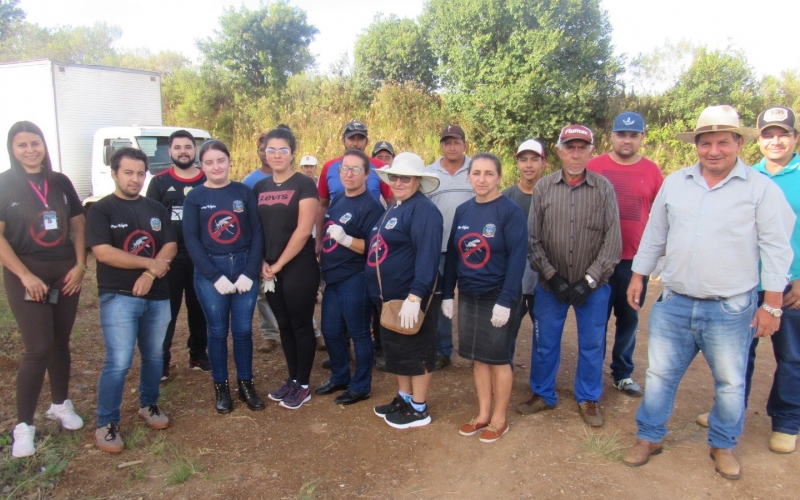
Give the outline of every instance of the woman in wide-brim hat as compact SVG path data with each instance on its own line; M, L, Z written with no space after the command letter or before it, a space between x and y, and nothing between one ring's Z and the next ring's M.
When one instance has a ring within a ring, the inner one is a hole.
M379 307L391 300L404 300L399 316L401 326L410 327L422 321L419 332L413 335L405 335L381 326L381 336L387 372L397 375L399 391L391 403L374 408L375 413L393 427L402 429L427 425L431 420L427 406L427 395L436 359L436 328L442 295L434 295L437 280L443 230L442 214L424 194L435 190L439 184L438 176L424 172L424 161L417 155L409 152L397 155L391 167L376 170L377 175L391 187L396 202L390 205L370 234L365 274L370 298Z

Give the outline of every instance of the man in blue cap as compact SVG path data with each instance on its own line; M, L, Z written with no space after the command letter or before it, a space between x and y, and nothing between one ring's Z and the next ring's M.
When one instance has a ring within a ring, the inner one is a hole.
M632 378L634 366L633 359L638 321L638 312L628 305L626 293L631 277L631 266L648 220L651 206L663 182L663 176L658 165L639 154L645 131L645 123L642 116L633 112L624 112L616 117L611 135L612 151L589 161L587 169L605 176L614 187L619 207L622 242L621 260L617 265L609 281L611 288L608 310L608 319L613 311L616 318L616 331L610 368L615 387L632 397L640 397L643 393L642 389ZM638 304L644 304L647 276L644 285Z

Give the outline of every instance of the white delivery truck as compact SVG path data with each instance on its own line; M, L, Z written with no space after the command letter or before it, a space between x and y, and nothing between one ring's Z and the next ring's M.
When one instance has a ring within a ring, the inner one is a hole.
M107 162L116 147L130 146L141 149L148 155L152 174L169 167L168 138L173 131L184 128L194 135L198 145L211 136L207 131L182 127L167 127L162 125L161 88L161 75L155 72L119 68L59 63L48 59L18 63L0 64L0 137L4 137L15 122L23 120L31 121L41 128L48 146L54 170L62 172L70 178L84 204L88 205L115 190ZM0 152L0 172L10 167L8 150Z

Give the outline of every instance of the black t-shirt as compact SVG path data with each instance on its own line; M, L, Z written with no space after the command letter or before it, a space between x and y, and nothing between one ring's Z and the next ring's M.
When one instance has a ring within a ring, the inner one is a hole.
M272 177L265 178L257 183L254 188L258 205L258 213L264 233L264 243L265 261L271 263L277 260L283 252L298 224L299 204L300 200L310 198L319 199L316 185L313 179L299 173L295 174L281 184L277 184ZM305 245L298 255L302 255L315 252L313 239L309 237Z
M173 228L177 238L178 248L177 258L190 258L184 242L183 231L183 207L186 196L193 188L203 184L206 179L205 174L201 171L195 178L186 179L179 177L175 174L175 166L158 174L152 178L147 190L146 196L159 202L165 207L170 215Z
M94 204L88 212L86 227L86 246L90 247L107 244L135 255L148 258L154 258L165 244L177 241L170 220L170 216L165 208L158 202L141 196L135 200L125 200L112 193ZM99 293L118 293L132 296L132 290L136 280L144 273L143 269L121 269L97 262L97 280ZM155 280L150 291L145 297L149 299L169 299L169 293L167 281L163 278Z
M0 220L6 224L4 235L17 256L27 256L39 260L63 260L75 258L74 246L69 233L70 221L57 217L57 229L45 229L45 212L54 211L59 204L60 212L67 214L69 218L82 215L84 211L79 198L70 180L63 173L51 172L51 185L47 185L47 209L32 185L22 190L18 189L12 180L13 172L9 170L0 174ZM35 224L31 226L28 222L29 218L23 212L25 198L30 198L38 211ZM27 175L43 196L45 191L44 177L42 173Z

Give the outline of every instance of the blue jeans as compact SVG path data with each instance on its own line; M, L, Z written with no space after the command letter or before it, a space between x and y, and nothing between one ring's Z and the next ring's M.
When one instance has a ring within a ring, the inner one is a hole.
M322 332L331 362L331 383L338 385L348 385L351 391L362 394L369 394L371 390L372 369L374 354L374 345L371 336L372 303L368 296L363 271L335 284L327 283L324 291L321 312ZM348 343L345 337L346 330L352 340L355 353L356 369L351 378L347 355Z
M101 427L120 421L120 408L122 401L125 379L131 365L135 347L138 342L141 359L140 381L139 390L141 407L157 404L160 393L159 387L163 366L163 344L168 324L171 320L170 303L168 299L156 300L111 293L102 293L99 298L101 327L106 350L105 359L98 385L97 426Z
M444 314L439 314L437 325L436 346L437 355L441 355L451 357L454 349L452 332L453 326L452 319L448 319ZM444 265L446 253L441 253L439 264L439 283L443 283L444 279L443 277Z
M646 391L636 415L638 429L637 438L659 443L667 433L666 424L673 410L678 386L684 374L699 351L703 352L715 382L715 402L709 416L708 443L711 447L729 449L734 447L743 429L745 412L744 399L746 366L749 347L754 333L750 325L757 307L757 298L755 290L723 300L701 300L678 294L666 287L650 312L648 357L649 367L646 373Z
M632 260L621 260L616 266L612 275L609 280L609 285L611 289L608 307L608 319L610 319L613 310L616 321L615 341L612 349L611 374L615 382L631 377L634 369L633 356L636 340L636 335L638 327L638 312L628 305L626 293L632 276ZM643 280L643 287L640 298L639 304L644 304L649 276L645 276Z
M232 334L234 357L238 380L252 380L252 354L253 350L252 331L252 324L258 292L258 278L254 282L252 288L246 293L219 294L211 281L196 271L194 276L195 288L208 324L208 351L214 384L228 380L228 347L227 340L229 325ZM231 282L235 282L246 267L248 251L233 254L219 255L210 255L212 262Z
M531 390L549 405L553 406L557 405L556 379L561 357L561 342L564 325L570 305L560 302L555 295L546 291L538 284L535 290L534 315L534 325L530 379ZM603 285L591 294L584 304L574 308L577 321L579 355L574 384L574 390L577 402L599 401L602 391L602 374L607 302L610 291L609 285Z
M795 435L800 433L800 388L797 383L800 379L800 310L795 309L783 308L779 329L771 338L772 345L776 363L776 368L767 404L767 413L772 419L772 431ZM758 342L759 338L754 338L751 344L749 355L746 380L745 401L746 407L749 398Z

